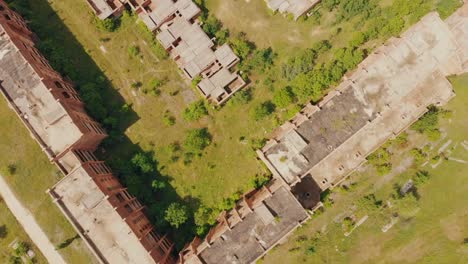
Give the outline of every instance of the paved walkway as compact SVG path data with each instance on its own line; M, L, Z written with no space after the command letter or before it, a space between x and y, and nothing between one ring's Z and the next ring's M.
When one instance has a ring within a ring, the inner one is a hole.
M50 242L48 238L37 223L31 213L20 202L14 194L2 176L0 174L0 194L8 207L34 243L39 249L46 258L50 264L67 264L62 257L55 249L54 245Z

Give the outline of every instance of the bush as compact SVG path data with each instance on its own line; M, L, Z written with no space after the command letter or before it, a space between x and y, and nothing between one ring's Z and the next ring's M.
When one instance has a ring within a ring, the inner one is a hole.
M444 19L448 17L454 12L463 4L462 1L458 0L441 0L443 1L439 1L436 7L436 9L439 13L442 19Z
M271 48L267 48L265 49L255 50L250 58L246 60L239 66L240 70L248 72L254 69L262 73L263 73L272 66L276 55Z
M150 158L148 154L140 152L134 155L131 160L131 164L137 169L141 171L143 173L148 173L153 172L155 171L154 164L153 160Z
M174 116L173 117L169 111L166 111L163 117L163 123L167 126L171 126L175 125L176 120Z
M113 32L117 30L120 24L120 20L117 18L107 18L103 20L102 20L97 17L94 18L94 23L98 29L107 32Z
M208 16L208 17L203 23L202 27L205 32L211 37L215 37L217 32L222 28L222 24L215 16L211 15Z
M8 165L7 168L8 174L13 175L15 175L17 171L17 165L13 163L12 163Z
M187 152L194 153L198 153L204 149L211 144L211 136L206 128L201 128L203 129L193 129L188 131L184 143L184 147Z
M294 101L295 97L290 87L286 87L282 89L279 89L274 93L273 102L277 107L284 108L291 104Z
M229 35L229 30L225 29L220 29L222 30L217 31L215 35L216 41L218 45L222 45L226 43L228 41Z
M391 160L391 154L386 148L382 147L367 157L368 162L376 168L378 175L383 175L387 174L391 171L392 167Z
M133 45L128 48L128 52L129 56L134 58L138 56L140 53L140 49L137 45Z
M427 154L422 151L421 149L417 148L413 148L410 152L416 164L420 164L427 158Z
M355 32L353 35L352 39L350 41L349 45L352 47L358 47L365 43L367 40L367 35L362 32Z
M188 220L188 212L187 207L178 203L171 203L165 212L165 220L172 226L176 228L178 228Z
M275 108L275 106L269 101L265 101L267 102L264 102L255 106L251 111L251 113L250 113L252 118L257 121L261 120L270 115L274 112Z
M229 100L229 104L235 106L241 105L245 105L246 104L252 100L252 96L250 90L245 89L235 93L231 99Z
M269 182L271 178L267 175L256 175L251 181L251 186L256 189L259 189Z
M245 33L239 33L236 37L231 39L229 43L233 50L236 55L242 60L246 59L249 54L253 51L255 47L253 43L249 42L246 38L246 37Z
M421 134L426 134L431 141L436 141L440 138L441 134L437 127L438 127L439 115L441 112L438 108L434 106L430 106L428 112L426 113L417 121L410 127L411 129L416 131Z
M191 82L192 86L192 87L196 88L199 83L201 82L202 78L199 74L198 76L195 76L197 77L193 78Z
M413 176L413 181L416 187L417 186L418 186L425 183L429 180L430 176L429 172L427 171L421 170L417 172L416 173L414 177Z
M183 115L184 119L188 121L194 121L198 120L204 116L208 115L208 112L205 106L204 100L200 100L191 104L184 110Z

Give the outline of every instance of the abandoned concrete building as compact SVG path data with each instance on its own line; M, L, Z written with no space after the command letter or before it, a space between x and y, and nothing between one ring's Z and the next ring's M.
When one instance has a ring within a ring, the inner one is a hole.
M124 4L126 0L86 0L86 1L90 6L98 17L99 19L103 20L108 18L112 16L119 16L123 12L125 8Z
M305 14L322 1L320 0L265 0L268 7L272 10L276 12L285 13L291 14L296 21L300 17Z
M300 183L306 188L293 190L292 191L279 180L273 180L259 190L255 190L244 195L231 211L222 213L219 217L217 226L213 227L203 241L197 237L180 252L179 260L180 264L204 264L227 263L253 263L267 253L267 251L276 245L286 236L292 232L310 217L304 207L312 209L320 203L320 189L306 182ZM305 195L304 189L308 193L312 191L312 195Z
M291 186L311 176L323 190L334 186L361 164L366 161L366 157L390 138L394 137L408 127L427 111L428 105L443 105L454 96L452 86L445 76L466 72L468 68L468 9L466 5L444 23L437 13L430 13L398 38L393 38L374 52L359 65L358 69L346 76L343 82L317 105L308 105L294 118L279 128L274 136L258 154L270 169L276 178Z
M129 6L140 18L145 23L149 30L157 34L157 39L170 55L186 77L190 80L197 80L197 89L206 99L217 104L222 104L228 100L235 92L243 88L247 84L233 68L240 60L226 43L218 48L203 30L199 24L197 18L201 12L200 8L190 0L120 0ZM96 13L100 18L98 9L95 8L96 5L91 5ZM92 1L109 2L102 0L94 0Z
M4 1L0 0L0 89L12 108L28 129L41 148L66 176L48 191L53 199L97 258L102 263L175 263L171 253L173 245L167 238L156 233L145 214L143 206L122 186L106 164L95 157L93 152L106 136L102 127L86 114L83 103L71 83L60 76L35 47L36 37L27 27L23 19L8 8Z

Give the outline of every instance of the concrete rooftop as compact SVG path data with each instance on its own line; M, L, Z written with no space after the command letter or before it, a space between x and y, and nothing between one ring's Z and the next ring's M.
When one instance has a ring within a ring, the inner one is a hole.
M5 31L1 25L0 27L0 78L3 89L10 99L19 110L24 121L25 119L52 153L48 152L49 156L60 153L79 139L82 135L79 129L74 123L62 105L50 92L40 77L13 43L7 34L1 34ZM68 137L62 137L65 133ZM41 63L47 63L45 60Z
M115 210L105 195L99 188L95 182L81 166L78 166L70 173L53 187L50 191L53 197L60 197L57 204L65 214L82 232L94 249L94 252L101 255L109 264L133 264L154 263L154 261L125 221L121 217ZM68 156L67 160L73 160Z
M259 205L247 216L230 230L225 233L198 256L203 259L203 263L210 264L227 263L251 263L262 255L288 233L297 227L300 223L309 217L306 212L293 196L285 187L281 187L268 198Z

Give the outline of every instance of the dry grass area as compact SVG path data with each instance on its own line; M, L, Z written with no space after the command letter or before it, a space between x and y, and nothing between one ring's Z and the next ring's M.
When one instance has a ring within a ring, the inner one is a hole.
M0 195L0 263L8 263L10 259L14 254L14 249L10 245L16 241L26 243L36 255L34 258L34 263L43 264L47 263L46 259L32 242L23 229L9 210L5 203L3 201Z

